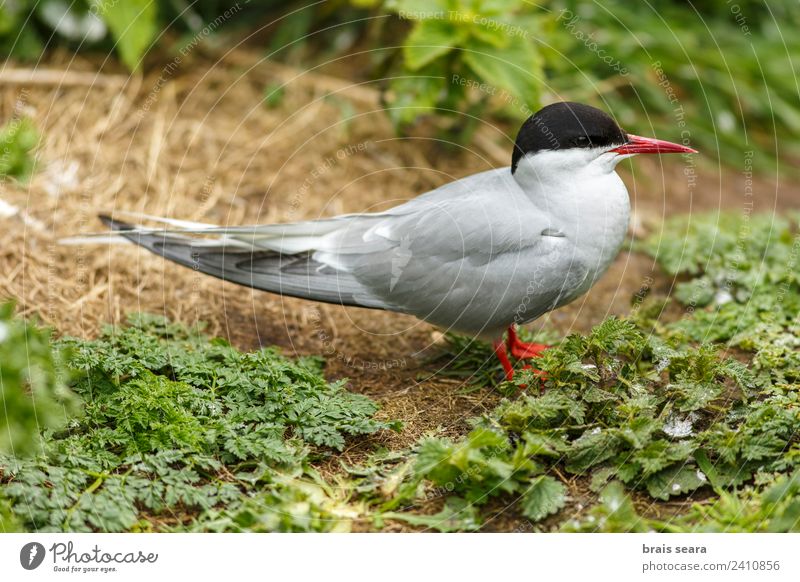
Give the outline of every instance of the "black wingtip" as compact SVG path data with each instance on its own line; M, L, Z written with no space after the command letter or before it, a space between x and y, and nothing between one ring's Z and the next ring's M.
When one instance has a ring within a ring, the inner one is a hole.
M103 214L97 215L101 221L107 226L113 230L118 231L125 231L134 230L135 226L128 223L116 220L111 217L111 216Z

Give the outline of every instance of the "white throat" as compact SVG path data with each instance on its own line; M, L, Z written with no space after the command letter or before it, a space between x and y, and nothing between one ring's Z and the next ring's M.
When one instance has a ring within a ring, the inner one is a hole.
M593 255L587 259L601 263L599 267L604 271L618 253L627 232L630 210L630 203L627 189L615 170L617 163L626 157L607 151L585 148L574 148L566 150L542 151L524 156L519 162L514 175L516 181L531 201L551 221L551 228L558 229L574 242L576 250Z
M561 150L546 150L524 156L519 161L514 177L521 187L527 192L545 193L554 187L562 187L582 181L602 180L608 178L619 180L615 170L617 163L631 155L621 155L600 149L580 148Z

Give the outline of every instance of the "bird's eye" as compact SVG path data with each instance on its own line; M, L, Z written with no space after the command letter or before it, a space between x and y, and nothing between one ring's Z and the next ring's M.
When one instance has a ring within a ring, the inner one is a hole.
M591 143L589 137L584 135L580 135L582 136L577 136L574 140L574 145L578 147L586 147L590 145L591 145Z

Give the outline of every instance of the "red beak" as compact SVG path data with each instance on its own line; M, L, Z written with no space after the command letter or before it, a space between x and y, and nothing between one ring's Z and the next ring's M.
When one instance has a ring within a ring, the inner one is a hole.
M650 138L642 137L631 134L627 134L628 142L610 151L620 154L651 154L674 153L699 153L691 148L671 142Z

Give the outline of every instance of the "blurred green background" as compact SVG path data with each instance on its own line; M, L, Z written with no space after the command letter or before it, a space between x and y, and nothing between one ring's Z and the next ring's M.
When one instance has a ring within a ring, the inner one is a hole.
M272 59L307 68L346 55L364 64L345 71L354 80L381 79L387 111L399 131L406 131L422 117L432 115L467 141L480 118L519 120L549 101L570 100L589 102L609 110L631 132L688 140L709 159L740 168L744 151L755 150L753 168L770 174L792 172L800 158L800 88L794 66L800 61L800 4L795 0L678 1L666 0L585 2L557 0L534 3L515 0L331 0L310 5L300 2L254 1L246 3L179 0L5 0L0 3L0 49L17 63L41 64L42 54L56 46L95 56L100 64L110 54L130 71L159 67L182 47L204 44L227 46L244 38Z

